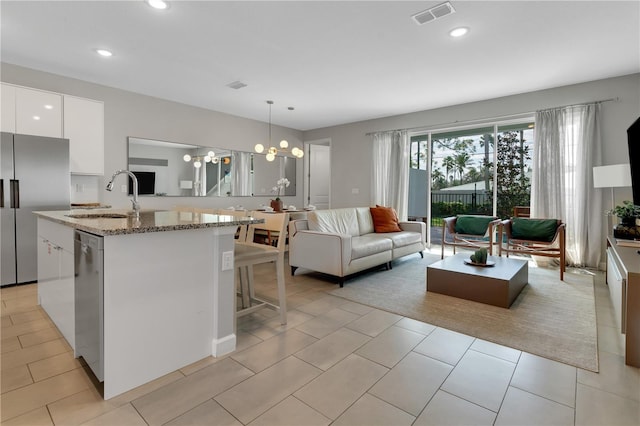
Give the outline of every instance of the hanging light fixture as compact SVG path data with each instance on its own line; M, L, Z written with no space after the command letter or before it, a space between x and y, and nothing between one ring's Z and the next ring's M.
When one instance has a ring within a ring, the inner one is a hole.
M202 166L203 162L206 163L210 162L216 164L220 162L220 158L215 155L214 151L208 151L207 155L200 155L192 156L186 153L183 157L184 162L189 162L193 161L193 165L195 168L199 168Z
M266 159L271 162L274 161L276 156L278 152L287 153L289 144L285 139L281 140L279 144L279 148L271 145L272 136L271 135L272 131L271 116L272 106L274 102L271 100L265 101L269 106L269 137L268 139L269 147L267 150ZM293 147L290 152L293 156L298 158L302 158L304 154L303 150L297 147ZM263 153L265 150L264 144L259 143L255 145L254 150L258 153ZM290 107L289 110L294 109Z

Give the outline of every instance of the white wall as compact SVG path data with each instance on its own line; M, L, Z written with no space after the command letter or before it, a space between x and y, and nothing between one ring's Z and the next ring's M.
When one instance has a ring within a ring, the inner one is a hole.
M177 103L95 84L1 62L1 80L9 83L103 101L105 106L105 176L99 179L97 195L99 200L87 200L85 193L81 201L100 201L118 208L129 208L131 204L128 196L115 190L110 193L103 189L114 170L127 168L127 137L130 136L245 151L251 151L257 142L264 143L268 136L268 127L267 123ZM233 205L242 205L250 209L269 202L270 197L187 197L141 197L142 208L169 208L174 205L187 204L203 207L227 207ZM287 139L292 146L302 146L302 131L272 125L273 140ZM302 185L303 161L298 159L297 178L298 186L295 197L284 197L285 204L302 205L303 193ZM128 182L122 177L118 177L117 187Z

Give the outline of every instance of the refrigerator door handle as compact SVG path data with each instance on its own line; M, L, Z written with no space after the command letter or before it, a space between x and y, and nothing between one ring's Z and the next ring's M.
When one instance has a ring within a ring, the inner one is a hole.
M4 197L5 199L4 192L4 179L0 179L0 208L4 208Z
M10 207L13 208L20 208L20 203L19 184L19 180L14 179L10 179Z

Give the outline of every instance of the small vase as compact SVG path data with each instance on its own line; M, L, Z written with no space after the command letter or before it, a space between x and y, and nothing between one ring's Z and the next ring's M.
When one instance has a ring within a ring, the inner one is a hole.
M283 201L281 200L271 200L270 206L272 207L275 212L282 212L283 208Z

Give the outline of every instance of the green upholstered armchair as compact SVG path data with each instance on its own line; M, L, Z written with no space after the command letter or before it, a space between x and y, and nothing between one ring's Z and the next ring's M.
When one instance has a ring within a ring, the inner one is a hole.
M505 252L508 258L509 253L515 253L558 258L560 263L560 279L563 280L565 270L566 258L566 248L565 244L566 236L565 224L561 220L552 219L512 218L501 222L499 236L499 255Z
M443 218L442 247L441 258L444 258L444 251L445 245L452 246L454 254L457 247L463 247L476 249L486 247L490 255L493 254L493 246L495 242L495 234L500 221L497 217L482 215L457 215L459 216ZM452 239L447 242L447 235Z

